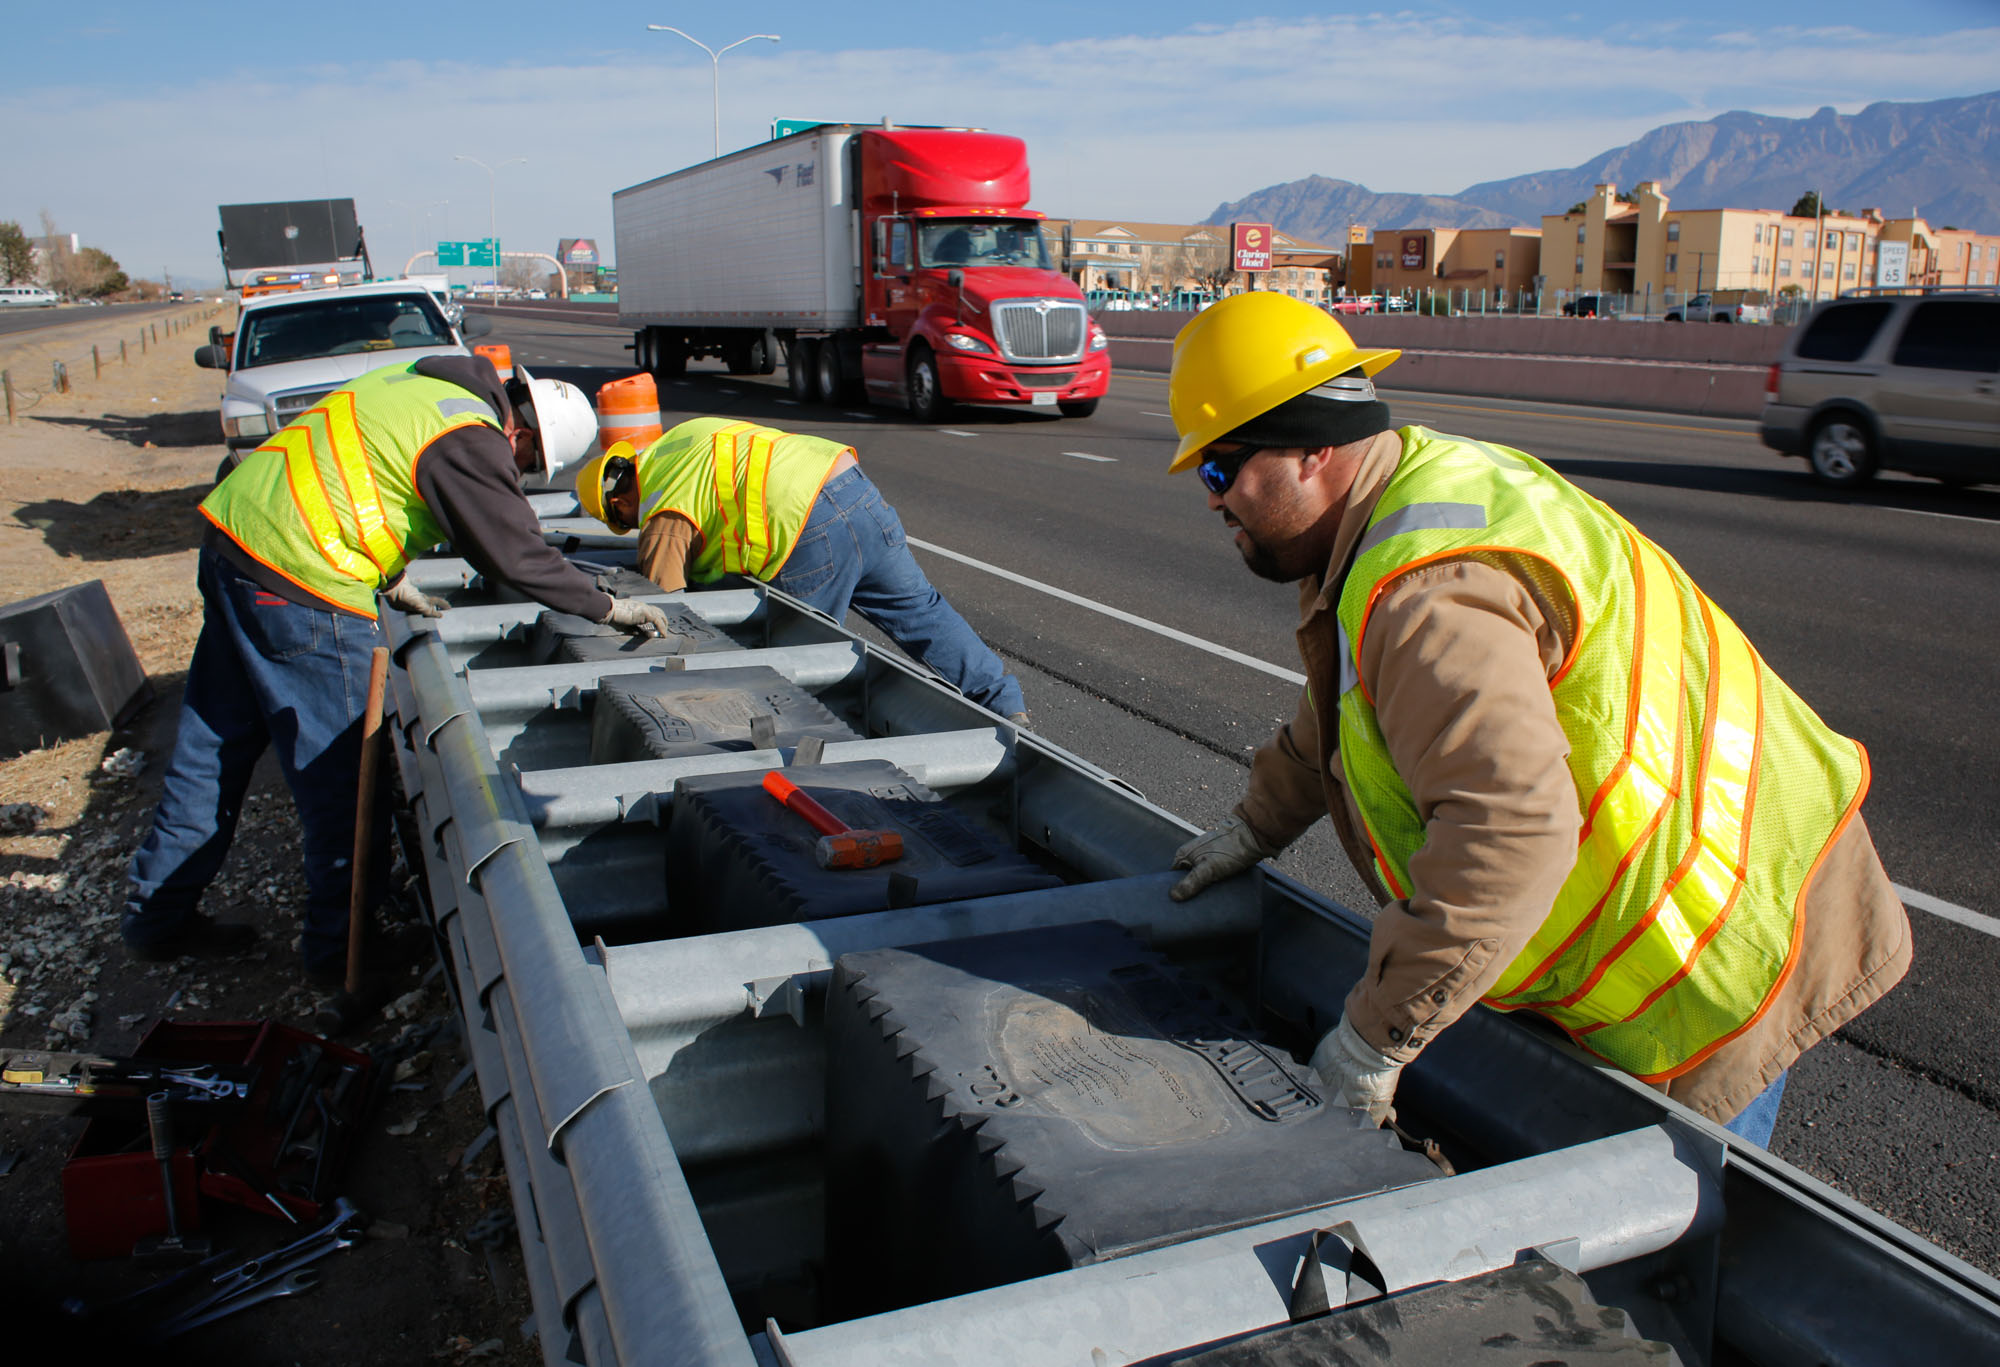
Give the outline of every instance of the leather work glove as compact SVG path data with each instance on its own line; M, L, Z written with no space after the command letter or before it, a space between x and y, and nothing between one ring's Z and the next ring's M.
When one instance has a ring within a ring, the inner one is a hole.
M1336 1027L1321 1040L1311 1057L1311 1065L1325 1085L1343 1104L1366 1111L1377 1126L1393 1116L1392 1104L1402 1064L1383 1056L1352 1027L1343 1014Z
M392 606L407 613L413 613L429 618L442 617L446 605L428 597L411 584L406 576L400 576L380 592L383 598Z
M671 619L657 606L639 599L613 598L608 614L599 620L600 624L611 625L642 635L650 629L651 634L663 637L671 634Z
M1215 883L1243 872L1265 858L1272 857L1281 851L1267 846L1241 818L1232 816L1221 825L1184 844L1176 851L1172 867L1191 871L1170 890L1172 900L1185 901Z

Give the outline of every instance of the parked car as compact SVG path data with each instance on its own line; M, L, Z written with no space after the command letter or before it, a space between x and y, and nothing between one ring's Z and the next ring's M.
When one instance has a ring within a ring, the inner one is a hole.
M59 301L53 292L38 286L9 285L0 288L0 307L55 307Z
M1381 310L1387 312L1399 312L1408 311L1412 306L1411 301L1402 295L1388 294L1381 297L1380 304Z
M1355 314L1372 313L1376 311L1376 299L1372 296L1360 295L1358 296L1347 296L1335 299L1324 305L1329 311L1338 314Z
M1931 476L1955 486L2000 482L2000 292L1984 290L1902 295L1851 295L1820 305L1790 337L1770 371L1759 431L1764 444L1782 453L1806 458L1818 479L1837 488L1858 486L1884 468Z
M1620 315L1621 310L1615 297L1601 294L1584 294L1562 304L1562 316L1581 318L1616 317Z
M529 300L546 300L548 297L546 290L538 288L528 290L526 297Z
M318 403L330 391L372 369L438 354L469 355L468 339L490 333L493 321L476 315L455 326L447 319L433 295L420 283L402 281L271 295L245 303L228 343L218 331L211 331L211 344L197 349L196 364L228 372L221 404L221 427L231 454L228 465Z

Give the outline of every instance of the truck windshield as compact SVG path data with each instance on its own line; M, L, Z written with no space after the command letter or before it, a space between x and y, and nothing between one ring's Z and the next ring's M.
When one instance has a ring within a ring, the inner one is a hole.
M307 297L296 303L256 310L244 317L239 342L239 369L326 356L409 348L453 346L453 335L428 294L414 294L343 299L332 295Z
M1047 269L1051 266L1038 220L977 219L963 220L928 220L918 222L919 265L926 267L978 266L1017 266Z

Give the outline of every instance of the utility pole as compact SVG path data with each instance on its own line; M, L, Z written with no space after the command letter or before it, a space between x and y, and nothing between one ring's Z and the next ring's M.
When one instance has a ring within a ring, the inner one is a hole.
M673 33L701 48L710 55L712 64L712 95L714 126L713 157L720 158L719 123L719 57L738 46L752 41L765 40L776 42L782 41L778 35L764 34L750 35L729 44L718 50L710 48L706 44L677 28L671 26L648 24L649 31L661 31Z
M477 158L462 154L455 154L454 160L470 162L489 172L489 223L490 241L493 253L492 297L497 297L499 292L500 249L497 234L497 168L486 163ZM499 167L526 163L526 158L517 157L498 163Z

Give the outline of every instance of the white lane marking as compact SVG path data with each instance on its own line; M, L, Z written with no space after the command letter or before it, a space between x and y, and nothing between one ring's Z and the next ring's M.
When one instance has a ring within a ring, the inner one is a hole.
M1300 686L1307 682L1304 675L1102 603L1075 594L917 538L907 537L908 544L929 551L1020 585L1168 638Z
M788 406L797 406L798 401L787 398L779 398L774 401L778 404Z
M1969 521L1993 525L1993 519L1919 509L1906 508L1889 505L1874 505L1882 511L1895 512L1953 520Z
M876 420L876 415L868 412L856 411L843 411L843 415L854 419L872 421Z
M2000 919L1964 908L1924 893L1898 885L1892 886L1907 906L1919 909L1996 938L2000 938Z
M1141 416L1151 416L1171 419L1171 413L1143 410L1141 412Z
M968 431L953 429L938 429L940 434L961 437L976 437L975 433Z
M1105 463L1116 463L1116 458L1106 457L1085 452L1070 451L1061 453L1068 457L1094 462Z
M724 387L718 387L717 392L724 395L733 396L738 395L740 391Z

